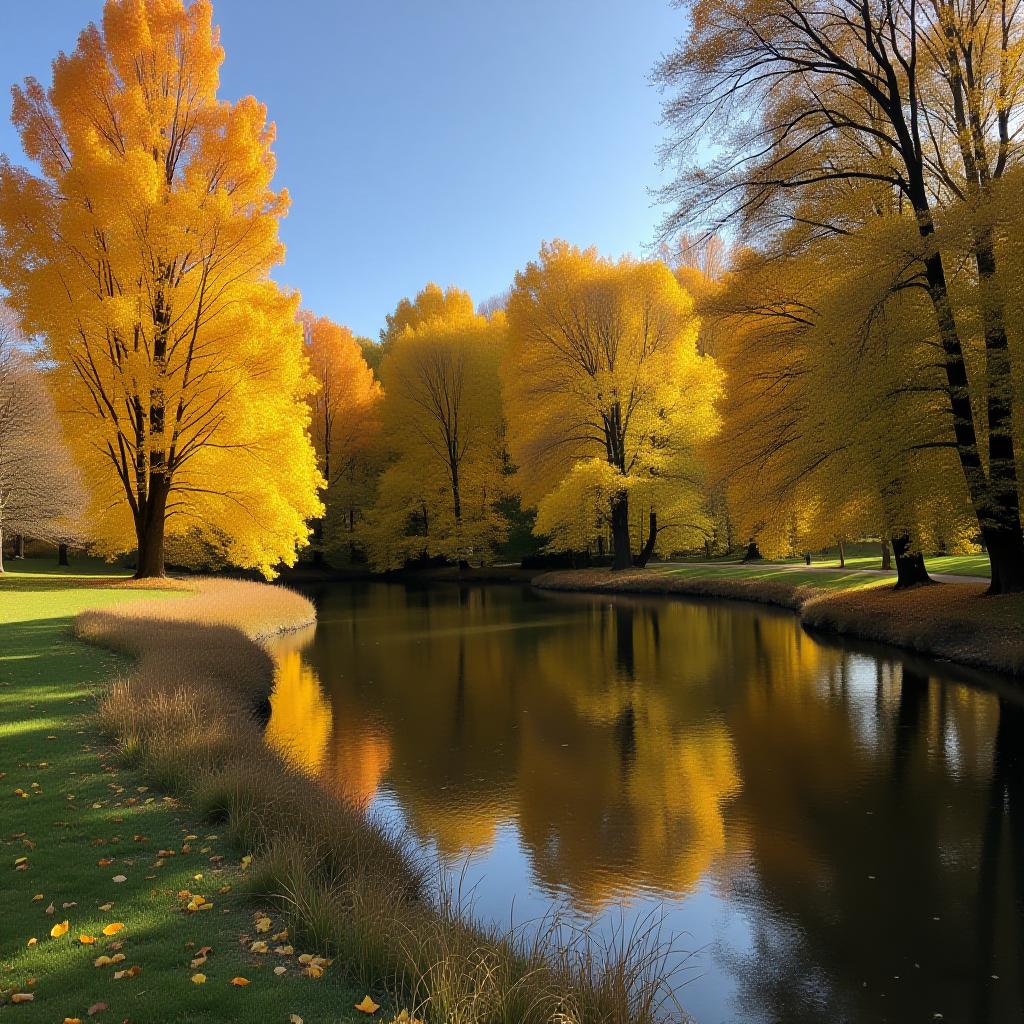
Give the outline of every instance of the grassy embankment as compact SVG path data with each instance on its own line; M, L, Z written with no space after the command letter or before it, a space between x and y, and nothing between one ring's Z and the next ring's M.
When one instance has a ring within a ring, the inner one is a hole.
M19 985L36 975L36 1002L21 1008L41 1007L46 984L48 1014L84 1015L84 1004L130 999L116 986L136 986L135 1003L117 1005L148 1019L159 1005L161 1020L250 1020L258 1015L296 1012L307 1021L347 1021L357 985L387 1006L376 1016L386 1020L404 1002L430 1023L509 1024L596 1022L641 1024L654 1020L663 994L662 950L641 942L625 950L595 948L583 936L566 946L553 929L538 939L487 931L470 922L456 905L427 898L423 868L357 808L343 806L267 747L252 709L270 690L273 666L259 640L309 621L314 611L305 599L287 590L234 581L196 581L197 595L129 604L74 590L55 620L53 601L11 614L24 627L20 644L23 658L45 659L41 622L49 622L51 640L79 608L103 606L77 616L78 636L136 659L126 678L105 690L98 706L103 732L117 738L118 764L139 764L149 785L186 802L127 803L141 776L122 767L110 775L92 725L81 724L88 749L75 752L97 777L90 793L76 777L75 807L95 806L96 820L83 813L76 847L56 848L56 829L47 810L16 832L35 831L31 881L13 902L31 920L31 892L45 875L62 878L60 897L70 892L59 864L69 859L81 873L68 915L88 906L72 930L99 929L106 917L97 907L112 899L123 902L125 964L143 966L140 977L113 981L91 966L94 951L110 947L106 939L83 951L67 938L23 945L40 927L22 929L3 946ZM5 711L23 746L17 765L41 761L45 734L89 711L89 687L115 666L109 657L65 639L66 662L59 672L38 669L23 676ZM102 857L118 833L116 852L144 827L129 815L169 816L143 820L149 843L181 849L184 834L196 834L188 854L152 859L135 856L96 869L96 848ZM288 919L293 954L252 953L254 913L268 911L275 931ZM256 856L244 879L249 889L265 894L258 904L209 889L216 882L239 885L241 850ZM300 948L334 958L319 981L305 976L297 959ZM188 958L204 945L213 945L203 986L190 985ZM201 892L215 903L210 913L183 911L178 889ZM235 867L209 866L212 849L223 849ZM42 727L35 720L43 691L52 705ZM62 804L68 796L51 785L43 792ZM112 885L109 873L122 869L130 881ZM236 973L252 982L240 990L229 983ZM217 821L215 841L201 819ZM5 832L14 857L19 837ZM45 796L29 796L22 814ZM108 841L103 847L90 847L94 835ZM75 1007L56 1006L74 994ZM283 979L270 968L287 965ZM105 822L102 811L125 822Z
M288 1020L293 1012L308 1022L366 1019L351 1009L358 993L329 969L319 981L304 976L296 942L293 955L249 953L250 944L287 928L286 916L268 900L251 894L255 877L241 867L245 850L136 770L119 763L96 722L96 701L104 683L128 667L125 658L73 639L72 619L85 608L112 609L141 598L166 600L181 595L170 590L140 594L134 586L94 563L65 570L33 560L12 563L0 582L0 929L0 1004L13 1020L49 1022L78 1018L105 1021L177 1021ZM187 890L206 897L212 909L190 912L178 894ZM272 930L264 936L255 930L256 913L269 912ZM52 939L49 932L67 920L68 934ZM213 947L204 964L191 966L205 946ZM102 956L125 958L98 968L93 963ZM11 1005L14 993L33 995L32 1001ZM115 973L137 967L140 974L115 978ZM103 936L104 927L122 923L115 935ZM231 985L232 978L247 978L249 986ZM81 935L95 937L95 943L82 944ZM205 983L193 983L194 974L204 974ZM290 942L270 942L271 950Z
M646 569L614 573L607 570L583 570L545 573L535 579L534 585L553 590L693 595L754 601L794 609L805 625L852 638L887 644L987 670L1024 675L1024 595L986 597L984 583L943 583L901 591L894 590L891 578L855 570L802 570L786 564L755 563L749 565L727 564L704 566L677 564L652 565Z

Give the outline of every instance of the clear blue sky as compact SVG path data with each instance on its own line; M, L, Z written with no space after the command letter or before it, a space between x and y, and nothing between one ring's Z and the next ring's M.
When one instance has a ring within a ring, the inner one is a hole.
M651 66L684 30L682 13L661 0L213 0L226 52L221 93L230 99L251 93L266 104L277 125L278 184L288 186L294 203L282 231L289 253L276 278L302 292L304 305L375 338L387 312L430 280L466 288L477 302L507 288L516 270L536 253L542 240L559 237L615 255L641 252L652 241L659 216L646 189L658 183L659 95L647 82ZM102 13L102 0L0 0L0 79L5 88L31 74L48 83L50 62L60 49L73 49L79 30ZM0 149L20 163L21 151L4 96Z

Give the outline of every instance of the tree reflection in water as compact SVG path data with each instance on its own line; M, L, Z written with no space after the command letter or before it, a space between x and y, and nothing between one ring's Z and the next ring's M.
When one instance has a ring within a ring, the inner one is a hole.
M1020 1019L1024 810L1021 799L1024 716L1017 702L937 676L934 670L820 644L787 615L752 607L639 599L541 595L512 588L415 588L374 584L327 587L316 595L321 618L315 635L282 642L268 739L314 770L344 799L391 809L422 843L497 871L486 882L490 898L521 899L517 886L568 900L582 915L599 916L622 901L666 907L666 926L686 931L702 946L703 977L684 989L682 999L698 1019L805 1022L933 1019L997 1022Z

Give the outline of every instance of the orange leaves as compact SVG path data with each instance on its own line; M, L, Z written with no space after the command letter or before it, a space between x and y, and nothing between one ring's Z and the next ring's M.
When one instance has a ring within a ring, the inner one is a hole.
M79 934L79 940L80 944L85 945L91 945L96 943L96 937L88 934Z
M67 934L69 927L69 921L66 920L53 926L50 931L50 936L55 939L60 938Z
M104 927L102 930L102 935L109 937L117 934L123 930L125 926L120 922L112 922Z
M10 998L10 1001L15 1004L20 1004L34 1001L34 993L14 992Z
M244 977L240 976L235 976L237 977L232 978L230 984L236 987L244 987L249 985L250 981Z
M355 1009L368 1015L376 1013L380 1009L380 1005L377 1003L367 994L360 1002L354 1005Z

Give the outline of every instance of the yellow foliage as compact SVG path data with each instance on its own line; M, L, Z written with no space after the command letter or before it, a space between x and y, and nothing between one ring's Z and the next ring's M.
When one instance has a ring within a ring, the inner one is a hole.
M648 508L658 513L658 546L665 551L697 543L707 528L696 451L718 429L714 405L719 389L719 373L712 359L697 354L697 323L691 299L664 264L625 259L616 263L559 241L542 247L539 259L518 274L508 307L509 343L502 371L503 393L509 421L509 445L525 503L538 508L538 529L551 537L551 547L585 547L609 525L630 528L629 500L645 515Z
M309 536L305 519L319 513L317 462L308 438L308 397L313 389L296 320L298 296L284 293L268 276L284 255L277 228L288 207L287 192L272 190L274 129L263 106L250 96L231 104L216 98L223 53L208 0L107 0L101 25L85 29L74 52L57 58L49 91L31 78L14 93L13 118L28 156L40 164L42 177L0 160L1 281L26 329L44 339L61 419L91 491L91 514L102 550L112 554L139 545L142 573L161 572L163 523L171 533L220 531L227 536L230 561L271 574Z

